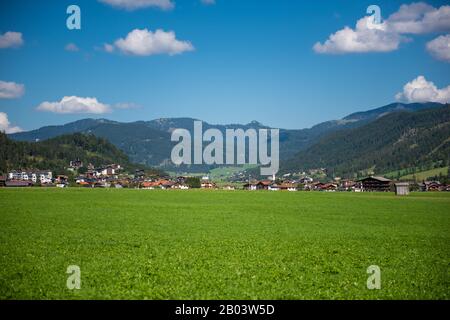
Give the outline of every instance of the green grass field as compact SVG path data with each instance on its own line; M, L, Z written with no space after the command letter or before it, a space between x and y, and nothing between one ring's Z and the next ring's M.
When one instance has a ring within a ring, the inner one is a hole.
M413 194L406 197L396 197L392 194L296 192L207 191L195 190L183 191L82 189L0 189L0 245L0 299L7 299L450 299L450 194L440 193ZM68 265L78 265L81 269L81 290L69 290L66 286ZM381 290L368 290L366 268L377 264L381 269Z

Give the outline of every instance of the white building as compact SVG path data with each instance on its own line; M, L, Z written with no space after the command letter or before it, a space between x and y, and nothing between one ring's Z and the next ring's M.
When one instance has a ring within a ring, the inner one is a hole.
M8 173L8 179L11 180L21 180L21 173L16 171L12 171Z
M53 176L51 171L40 171L38 174L40 183L43 184L52 183Z
M8 173L8 179L11 180L31 181L34 183L51 183L52 181L52 172L50 171L41 171L29 172L21 171L23 172L16 171L12 171Z

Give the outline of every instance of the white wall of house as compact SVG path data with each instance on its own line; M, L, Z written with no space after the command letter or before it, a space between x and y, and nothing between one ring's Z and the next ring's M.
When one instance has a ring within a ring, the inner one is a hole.
M43 183L51 183L52 181L52 173L51 171L41 172L20 172L12 171L8 173L8 179L11 180L16 180L31 181L34 183L40 182Z

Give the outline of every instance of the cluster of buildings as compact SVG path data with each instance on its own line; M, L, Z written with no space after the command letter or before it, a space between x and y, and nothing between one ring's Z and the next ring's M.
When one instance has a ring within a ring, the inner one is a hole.
M14 170L9 172L6 176L0 176L0 186L11 187L30 187L34 185L63 187L67 186L68 180L68 176L60 175L54 176L51 170L40 170L36 171L30 170Z
M192 187L187 183L188 177L180 176L173 179L156 179L144 181L140 184L140 188L145 189L175 189L186 190ZM218 189L217 185L206 177L203 177L200 181L199 187L202 189ZM223 188L230 190L234 190L234 187L230 185Z
M143 181L145 173L141 170L137 170L134 174L130 175L122 172L123 168L120 164L112 164L106 165L99 167L94 167L93 165L89 164L85 173L77 175L75 178L75 182L78 186L98 188L108 188L112 187L116 188L133 187L139 186L139 184Z
M52 171L48 170L34 171L20 171L14 170L10 172L9 172L6 178L10 181L29 181L35 184L38 183L45 184L52 183L53 181L53 176Z
M64 187L69 186L69 178L65 175L57 175L55 176L51 170L12 170L5 176L0 176L0 186L13 187L49 186ZM87 168L87 172L78 176L76 179L77 184L87 184L92 185L105 183L118 178L117 174L120 169L121 171L121 166L117 164L113 164L96 168L90 163ZM78 160L70 161L67 171L77 172L83 165L82 161Z
M289 182L281 183L277 183L271 180L263 180L261 181L255 181L249 182L243 185L243 189L246 190L268 190L275 191L282 190L293 191L297 191L298 189L296 184Z
M286 180L283 182L278 183L273 180L252 181L244 184L243 188L246 190L265 190L276 191L280 190L295 191L301 190L306 191L322 191L329 192L342 191L365 192L388 192L393 191L399 195L404 195L408 194L411 186L408 182L395 182L382 176L372 176L357 180L341 180L330 182L315 182L309 177L303 178L299 180ZM419 191L450 191L450 185L441 184L439 181L426 181L419 185Z
M438 181L425 181L419 184L420 191L450 191L450 185L443 184Z
M280 190L295 191L301 190L306 191L325 191L329 192L340 191L352 191L356 192L371 191L391 191L391 180L381 177L370 177L356 181L350 180L342 180L330 182L325 182L313 181L313 179L309 177L305 177L298 180L286 180L283 182L278 183L273 180L252 181L243 185L244 189L249 190L267 190L276 191Z
M154 178L146 177L144 170L136 170L134 174L126 174L121 172L123 168L118 164L111 164L99 167L89 164L83 172L74 178L75 182L78 186L94 188L135 188L152 190L153 189L177 189L184 190L192 188L211 189L220 189L217 185L206 176L202 178L196 178L180 176L175 178ZM342 191L365 192L383 192L394 191L400 195L408 194L411 186L406 182L395 182L380 176L372 176L357 180L345 180L337 179L331 182L314 181L311 177L305 176L295 180L285 175L280 181L274 178L266 180L255 180L225 185L220 188L227 190L234 190L238 189L251 190L286 191L322 191L329 192ZM65 187L69 185L68 177L64 175L54 176L50 170L13 170L5 176L0 176L0 186L13 187L27 187L35 185ZM425 191L450 191L450 185L442 184L438 181L425 181L416 186L416 190ZM74 173L84 166L80 160L75 160L70 162L68 169ZM192 179L197 179L198 184L192 184ZM190 178L191 183L187 183Z

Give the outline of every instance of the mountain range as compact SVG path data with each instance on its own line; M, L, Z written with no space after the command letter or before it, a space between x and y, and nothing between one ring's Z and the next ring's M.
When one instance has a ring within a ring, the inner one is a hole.
M46 126L39 129L8 135L12 139L20 141L31 141L44 140L65 134L70 134L75 132L92 134L98 137L105 138L128 155L132 162L149 166L160 167L167 169L174 168L170 161L171 148L177 143L170 141L171 132L176 128L182 128L193 132L193 124L196 119L188 118L163 118L149 121L139 121L126 123L102 119L85 119L58 126ZM393 103L388 105L366 111L354 113L338 120L327 121L306 129L280 129L280 159L283 170L299 170L308 168L314 165L319 166L333 164L333 162L321 161L316 162L317 158L304 156L302 152L319 154L316 148L327 148L331 150L324 140L335 144L333 150L341 145L341 141L333 140L325 140L335 136L340 137L338 133L344 134L353 134L350 139L356 139L361 132L366 132L370 135L380 134L377 130L384 130L381 125L369 127L370 125L392 114L398 114L400 118L407 118L407 114L414 114L423 110L439 110L446 106L438 103ZM213 125L203 121L203 129L216 128L223 132L227 129L270 128L256 121L243 125L236 124L220 125ZM194 170L194 167L182 167L183 171ZM368 127L360 132L355 130ZM340 153L336 149L334 153Z

